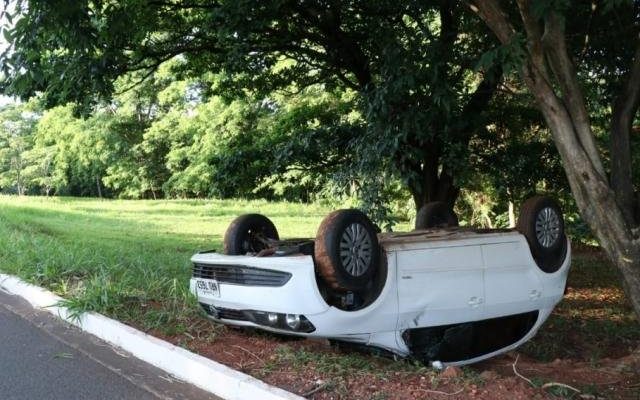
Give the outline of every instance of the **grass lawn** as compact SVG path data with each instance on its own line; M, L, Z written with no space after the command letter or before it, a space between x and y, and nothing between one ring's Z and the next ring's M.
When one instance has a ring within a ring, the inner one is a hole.
M481 398L511 398L512 393L521 393L526 399L534 393L556 396L560 392L541 388L544 382L563 381L579 388L585 393L603 395L608 398L629 398L640 391L640 366L640 325L633 314L614 270L599 250L583 249L575 252L566 296L534 339L518 349L520 371L532 378L535 388L512 373L513 355L507 355L462 370L462 375L449 379L412 362L401 362L348 352L344 353L310 341L286 340L263 333L238 331L219 326L207 320L188 291L188 282L191 272L190 257L199 250L221 249L222 237L230 221L238 215L249 212L263 213L273 220L282 237L314 237L321 220L330 210L323 206L236 200L134 201L0 196L0 272L17 275L28 281L48 288L65 298L66 305L77 313L94 310L132 325L299 394L313 392L313 398L421 398L435 390L453 393L461 389L460 399L471 395ZM493 371L496 376L482 378L483 369ZM597 375L610 367L609 375ZM615 378L615 386L605 386Z

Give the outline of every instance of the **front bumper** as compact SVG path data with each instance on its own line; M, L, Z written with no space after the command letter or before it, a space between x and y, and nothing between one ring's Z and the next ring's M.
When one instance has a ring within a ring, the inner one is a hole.
M201 303L213 305L220 308L236 310L254 310L280 313L317 314L327 311L329 307L323 299L315 282L315 274L312 256L268 257L238 256L227 256L214 253L201 253L193 256L191 261L196 264L237 267L244 267L289 273L291 277L281 286L263 286L239 283L227 278L217 279L219 290L217 297L198 292L196 284L197 278L192 278L190 282L190 289L198 298Z
M292 275L283 286L275 287L248 285L218 281L219 290L216 295L204 294L198 291L196 282L201 278L191 278L190 289L197 297L199 302L212 319L231 325L253 327L272 332L299 336L329 338L379 347L401 355L407 355L409 351L397 330L398 306L395 283L395 267L388 268L387 284L378 298L370 305L358 311L343 311L326 303L317 285L312 256L261 257L245 256L227 256L215 253L201 253L191 257L194 264L238 266L285 272ZM313 329L308 332L294 331L281 323L288 317L296 315L308 320ZM260 313L268 318L268 314L277 314L280 322L274 326L270 326L263 321L256 321L255 316ZM395 263L395 257L388 260Z

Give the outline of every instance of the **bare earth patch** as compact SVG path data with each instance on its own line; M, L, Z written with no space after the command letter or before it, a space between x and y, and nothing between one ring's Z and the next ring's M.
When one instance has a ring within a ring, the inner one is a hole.
M151 332L164 339L297 394L314 399L469 399L535 399L558 398L587 399L640 399L640 327L620 287L615 273L598 250L580 249L574 253L574 264L565 298L534 339L514 352L467 367L437 371L410 360L401 360L332 347L327 341L309 340L281 337L256 331L236 329L217 325L204 320L196 321L185 335L170 336L157 332Z

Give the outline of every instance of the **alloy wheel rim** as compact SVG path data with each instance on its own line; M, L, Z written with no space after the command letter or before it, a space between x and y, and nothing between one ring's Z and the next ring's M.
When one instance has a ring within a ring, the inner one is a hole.
M366 273L370 265L372 254L372 241L369 233L363 225L359 223L352 223L344 230L340 242L340 258L345 269L351 276L358 277Z
M546 248L548 248L554 245L560 236L560 218L554 209L550 207L544 207L538 214L535 223L535 233L539 244Z

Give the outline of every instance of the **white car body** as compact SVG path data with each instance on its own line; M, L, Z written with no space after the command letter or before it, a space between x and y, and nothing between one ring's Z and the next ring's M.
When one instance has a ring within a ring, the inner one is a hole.
M409 356L412 352L403 333L413 329L448 326L534 312L538 315L524 335L506 346L459 360L443 360L445 365L457 365L475 362L515 348L533 337L563 296L570 264L570 244L567 242L567 254L561 267L553 273L542 272L532 257L526 238L516 231L478 231L456 228L452 229L419 231L408 233L385 233L377 235L386 263L386 281L377 298L364 308L354 311L345 311L326 302L318 286L313 258L307 255L271 256L267 257L222 255L217 253L198 253L191 258L195 266L240 266L289 273L290 277L283 286L271 287L232 283L219 279L191 278L190 288L205 309L252 310L274 313L304 315L315 329L307 334L263 325L224 314L210 313L211 317L226 324L253 327L284 334L335 339L384 349L401 356Z

